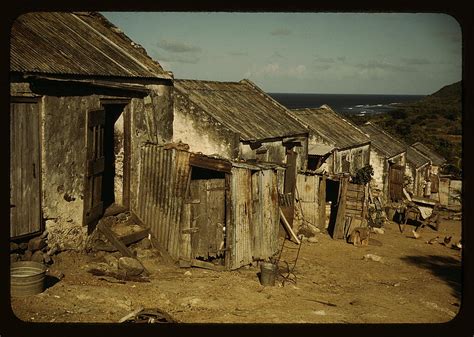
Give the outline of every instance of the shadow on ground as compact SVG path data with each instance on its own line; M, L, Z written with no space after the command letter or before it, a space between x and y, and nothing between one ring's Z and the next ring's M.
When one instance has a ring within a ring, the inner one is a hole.
M461 270L461 261L451 257L445 256L429 255L427 256L410 256L402 257L401 260L414 265L430 270L432 274L447 283L452 288L454 296L460 300L461 298L462 279Z

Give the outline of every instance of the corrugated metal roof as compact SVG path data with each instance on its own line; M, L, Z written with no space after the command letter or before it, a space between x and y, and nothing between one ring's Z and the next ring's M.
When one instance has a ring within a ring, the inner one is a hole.
M176 88L183 94L187 95L191 101L233 131L239 133L242 140L260 140L307 133L307 129L291 116L289 110L277 102L248 80L243 80L239 82L224 82L176 79L174 83Z
M308 147L308 155L317 155L322 156L326 154L331 152L335 147L331 145L328 145L320 143L318 144L309 144Z
M360 126L360 129L370 137L372 147L376 149L386 157L389 158L404 152L406 152L407 146L389 134L380 127L369 122L365 124Z
M132 41L116 27L98 13L37 12L33 12L22 15L15 20L11 31L10 70L15 72L53 74L108 76L171 79L171 75L165 72L159 64L148 56L142 47Z
M430 163L430 159L411 146L408 146L407 149L406 160L417 168L418 168L425 165Z
M438 166L443 165L446 161L446 159L432 150L421 142L417 142L411 145L413 147L419 151L424 155L431 159L433 165L437 165Z
M335 144L337 148L341 149L369 143L370 139L360 130L354 125L345 119L326 105L324 105L319 108L291 109L291 112L304 124L312 131L318 134L326 140Z

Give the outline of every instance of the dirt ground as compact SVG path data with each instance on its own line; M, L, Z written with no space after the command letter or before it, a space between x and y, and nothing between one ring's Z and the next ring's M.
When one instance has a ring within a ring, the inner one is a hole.
M125 315L140 307L162 309L180 322L221 323L404 323L412 322L421 323L446 322L455 317L461 305L461 250L456 250L438 243L428 245L427 240L439 236L441 242L446 235L453 235L453 242L458 242L461 234L461 221L443 218L438 232L430 228L423 228L421 238L414 239L411 233L412 226L408 226L401 234L396 223L391 222L385 225L385 233L370 236L383 244L379 246L356 247L341 240L332 240L327 233L318 233L316 243L303 242L294 272L296 282L286 281L283 286L280 277L275 287L262 287L257 276L259 269L256 265L229 272L221 272L197 268L186 269L165 263L156 251L141 260L151 274L149 283L127 281L123 284L104 281L86 271L90 264L103 260L103 254L87 255L74 252L63 252L54 257L54 266L65 274L64 278L40 294L23 298L12 298L13 313L22 320L33 322L117 322ZM291 267L297 252L297 245L287 241L282 257ZM362 259L367 254L375 254L382 257L381 261Z

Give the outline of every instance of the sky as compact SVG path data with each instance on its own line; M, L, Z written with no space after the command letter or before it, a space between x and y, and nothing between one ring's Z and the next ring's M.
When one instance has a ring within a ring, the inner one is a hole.
M453 17L439 13L235 13L213 12L101 12L104 16L134 41L144 47L149 55L160 63L164 69L174 73L175 78L224 81L238 81L244 78L250 79L265 91L272 93L390 94L406 94L425 95L433 93L444 86L462 80L462 42L461 27Z

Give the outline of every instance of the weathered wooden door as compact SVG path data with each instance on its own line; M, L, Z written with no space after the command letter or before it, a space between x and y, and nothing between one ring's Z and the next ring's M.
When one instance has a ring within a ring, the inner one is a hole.
M225 200L225 179L207 179L191 180L190 185L191 210L190 219L191 223L190 226L192 235L191 242L191 252L192 258L203 258L207 260L210 258L215 258L224 253Z
M104 171L105 164L104 151L105 112L106 110L97 110L88 112L87 133L87 153L86 176L86 186L84 196L84 225L88 225L89 233L93 230L97 222L102 216L104 212L102 197L102 178Z
M36 103L11 103L10 108L10 188L10 237L16 237L41 231L40 170L39 120L39 115L38 104Z
M397 201L402 199L403 197L404 170L404 166L392 164L394 165L390 165L389 172L389 196L392 201Z

